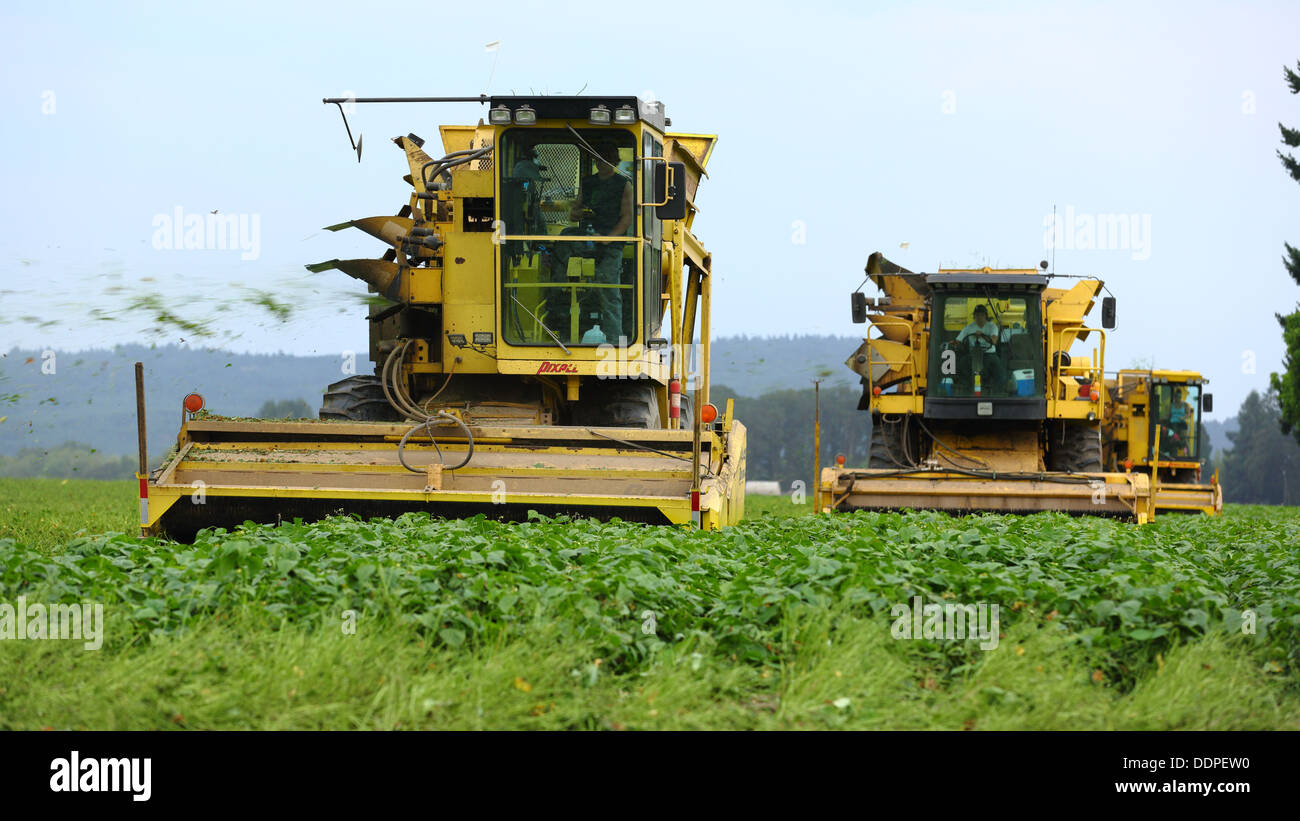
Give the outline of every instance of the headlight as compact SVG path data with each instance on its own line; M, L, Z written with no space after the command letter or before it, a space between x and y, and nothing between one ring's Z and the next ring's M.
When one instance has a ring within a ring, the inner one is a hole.
M598 105L590 110L589 115L589 123L599 125L608 125L611 121L611 112L603 105Z
M489 115L489 122L494 125L505 125L510 124L512 117L510 110L505 105L501 105L490 110Z
M516 125L532 125L536 123L536 112L525 104L514 112L514 121Z
M625 105L614 112L613 119L615 123L622 124L632 124L636 122L637 118L637 112L629 105Z

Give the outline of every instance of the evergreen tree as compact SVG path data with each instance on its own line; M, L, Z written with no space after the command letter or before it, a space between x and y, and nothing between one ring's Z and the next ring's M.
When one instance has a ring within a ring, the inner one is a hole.
M1277 318L1283 330L1285 349L1282 374L1271 373L1270 384L1272 389L1278 396L1280 408L1280 421L1283 432L1292 434L1300 442L1300 305L1297 310L1287 315L1278 314ZM1285 268L1296 283L1300 285L1300 250L1284 242L1285 252L1283 259ZM1294 181L1300 182L1300 162L1291 154L1278 150L1277 154L1285 169ZM1300 147L1300 129L1289 128L1279 122L1283 144L1289 148ZM1284 78L1291 94L1300 94L1300 73L1284 66Z
M1227 501L1256 504L1300 504L1300 446L1280 430L1279 419L1280 413L1276 395L1271 391L1263 395L1253 390L1243 403L1237 415L1239 430L1227 434L1233 446L1223 454L1221 476Z

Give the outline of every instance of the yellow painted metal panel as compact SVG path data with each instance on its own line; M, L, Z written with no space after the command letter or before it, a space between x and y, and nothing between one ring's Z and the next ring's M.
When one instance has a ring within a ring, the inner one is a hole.
M409 297L411 302L418 304L436 304L443 302L442 271L438 268L417 267L408 270Z

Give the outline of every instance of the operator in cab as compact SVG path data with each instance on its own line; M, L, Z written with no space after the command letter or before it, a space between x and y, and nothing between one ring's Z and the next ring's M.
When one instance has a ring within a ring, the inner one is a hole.
M1195 417L1195 410L1187 400L1187 389L1182 386L1175 386L1172 392L1172 399L1164 419L1167 457L1190 457L1193 451L1193 443L1194 431L1190 428Z
M958 343L966 342L972 350L978 349L983 352L981 380L984 388L1001 392L1006 388L1003 384L1004 376L1000 361L996 356L999 337L999 330L997 325L989 319L988 310L984 304L975 305L973 313L973 321L963 328L954 339Z
M580 180L580 197L575 199L570 212L570 218L579 223L579 227L564 229L562 235L626 236L632 225L635 208L633 187L629 178L620 173L618 147L612 143L602 143L596 147L597 172ZM569 251L570 243L556 243L554 255L558 278L567 278L568 259L572 252L595 257L595 283L605 285L620 285L621 281L624 243L598 242L587 252ZM599 341L618 345L619 337L625 335L622 326L622 290L614 287L592 288L598 317ZM568 323L568 305L555 304L552 311L562 326ZM589 338L583 334L584 343Z

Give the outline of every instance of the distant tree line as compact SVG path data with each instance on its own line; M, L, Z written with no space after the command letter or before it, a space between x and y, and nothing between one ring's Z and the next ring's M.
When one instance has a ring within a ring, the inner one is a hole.
M807 492L812 492L815 393L813 388L772 391L757 397L739 397L727 386L714 386L710 397L720 409L725 409L726 398L735 398L735 413L747 429L747 451L746 474L749 480L775 480L780 482L783 491L788 491L795 480L803 481ZM836 454L844 454L848 466L865 467L868 458L870 441L870 413L856 409L862 392L859 387L823 386L820 392L821 424L821 466L833 465Z
M315 419L318 411L302 399L287 399L278 401L272 400L265 401L255 416L261 419Z
M1300 504L1300 446L1293 437L1283 432L1282 419L1277 392L1270 390L1264 394L1252 390L1237 413L1238 430L1227 434L1232 443L1232 448L1220 451L1215 462L1219 469L1226 501L1252 504L1293 505Z
M104 480L133 478L137 467L136 460L129 456L108 456L86 444L75 442L68 442L55 448L26 448L13 456L0 456L0 477L11 478L31 478L35 477L99 479Z

